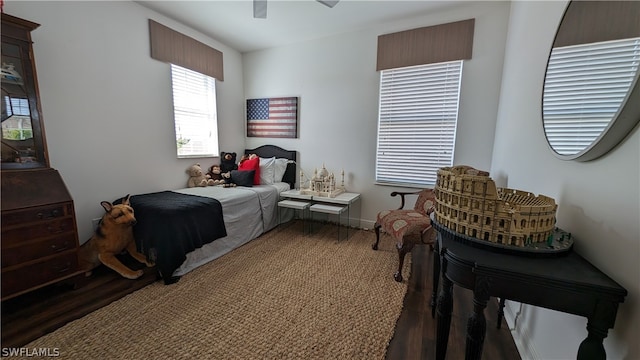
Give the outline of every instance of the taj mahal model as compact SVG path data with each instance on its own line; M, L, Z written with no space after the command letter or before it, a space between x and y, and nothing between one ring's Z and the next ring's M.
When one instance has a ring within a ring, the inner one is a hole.
M555 218L557 206L553 198L542 195L537 196L525 191L497 187L487 172L481 171L468 166L445 167L438 170L435 189L436 195L436 220L445 227L468 236L493 243L519 247L532 246L538 243L551 243L555 226Z
M345 192L344 181L344 169L341 173L341 182L340 187L336 185L335 177L333 173L329 173L323 164L322 168L318 171L317 167L314 171L314 176L309 180L308 187L299 189L302 195L308 195L332 198L344 192ZM303 171L300 171L300 185L305 184Z

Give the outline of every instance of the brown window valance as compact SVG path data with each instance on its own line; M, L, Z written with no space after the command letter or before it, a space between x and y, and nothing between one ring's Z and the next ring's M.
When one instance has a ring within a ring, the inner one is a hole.
M149 18L149 25L151 52L151 57L157 60L174 64L212 77L223 82L224 78L223 65L223 55L220 51L154 21Z
M571 1L565 12L555 39L553 47L558 47L613 40L631 38L640 36L640 2L636 1Z
M438 25L420 28L378 36L377 71L381 70L464 59L471 59L472 52L475 18L461 21Z

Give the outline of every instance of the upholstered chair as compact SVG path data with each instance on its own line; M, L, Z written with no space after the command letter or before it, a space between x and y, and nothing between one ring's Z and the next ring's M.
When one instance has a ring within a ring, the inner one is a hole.
M429 214L434 211L436 202L434 189L425 189L418 192L392 192L391 197L400 196L401 203L399 208L394 210L385 210L378 213L374 228L376 235L376 241L372 246L373 250L377 250L380 239L380 233L381 229L395 239L399 258L399 264L397 272L394 275L394 279L399 282L403 281L402 272L405 255L410 252L416 243L420 242L430 245L432 249L435 242L435 231L432 227ZM418 196L413 209L404 209L405 203L405 197Z

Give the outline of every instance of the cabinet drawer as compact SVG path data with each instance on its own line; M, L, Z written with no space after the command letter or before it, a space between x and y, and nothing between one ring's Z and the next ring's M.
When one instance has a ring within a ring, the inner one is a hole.
M71 205L67 204L56 204L58 205L46 206L25 210L19 211L15 211L8 213L2 213L2 223L3 227L51 219L62 217L71 213Z
M75 251L70 253L65 254L40 262L31 264L28 266L9 271L3 271L1 283L2 285L2 296L4 297L20 291L25 290L44 283L55 280L74 273L78 266L77 254Z
M2 244L3 252L7 247L11 247L19 244L25 241L34 239L57 236L66 233L71 233L75 232L74 219L69 217L58 220L54 220L33 224L29 226L19 227L4 230L4 225L3 223L2 240Z
M76 248L76 243L75 234L71 233L58 237L52 238L37 242L33 242L18 246L5 249L2 250L1 259L1 267L4 268L40 258L53 255Z

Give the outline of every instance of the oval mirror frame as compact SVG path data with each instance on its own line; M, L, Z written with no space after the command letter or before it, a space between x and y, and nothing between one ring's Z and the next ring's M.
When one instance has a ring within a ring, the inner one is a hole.
M569 32L578 33L583 37L592 37L596 38L606 36L599 41L626 38L629 33L640 36L640 2L626 1L574 1L569 2L563 16L554 40L554 45L561 41L566 41ZM544 79L541 108L542 112L542 123L548 145L555 156L562 160L590 161L598 158L609 152L624 140L640 122L640 68L636 73L622 104L604 129L593 142L574 154L559 154L550 142L545 126L544 105L545 88L549 66L548 59ZM618 14L625 20L618 22L616 17L616 23L622 26L612 27L608 21L606 32L594 24L594 18L606 19ZM568 20L568 15L572 6L574 6L571 16ZM579 6L579 10L575 9Z

